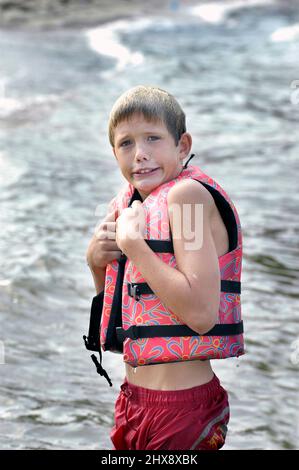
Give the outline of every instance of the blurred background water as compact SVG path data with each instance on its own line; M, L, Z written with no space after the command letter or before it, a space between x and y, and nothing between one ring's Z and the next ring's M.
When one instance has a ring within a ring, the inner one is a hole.
M239 211L244 234L244 259L242 295L247 354L240 358L212 363L230 396L231 420L225 449L293 449L299 447L298 384L299 344L298 319L298 247L299 97L298 91L299 6L266 1L215 2L191 8L173 9L169 15L118 20L93 28L61 29L54 31L0 31L1 56L0 69L0 197L1 204L0 267L1 359L0 372L0 447L15 449L110 449L109 431L113 423L114 404L124 373L121 356L104 354L104 367L109 371L114 385L112 389L97 374L83 343L82 334L87 333L90 303L95 290L85 260L86 247L100 216L94 212L99 204L106 205L123 183L108 143L107 132L108 114L115 99L129 87L145 83L158 85L174 94L187 114L188 129L193 136L196 158L192 160L226 189Z

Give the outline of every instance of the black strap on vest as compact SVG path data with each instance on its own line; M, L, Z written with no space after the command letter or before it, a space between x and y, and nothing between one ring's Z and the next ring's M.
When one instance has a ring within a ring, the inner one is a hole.
M140 300L140 296L144 294L155 294L147 283L127 283L128 295L132 297L136 300ZM225 280L221 280L221 292L233 293L240 294L241 292L241 284L239 281Z
M183 169L186 169L188 165L188 163L189 163L191 159L195 157L195 154L191 154L190 158L189 158L183 167Z
M122 291L125 267L127 257L123 252L118 262L118 270L114 294L112 303L109 323L106 335L105 350L110 350L122 353L123 351L123 347L122 342L119 342L116 333L116 328L122 326ZM128 207L132 205L133 201L138 200L142 201L142 198L139 192L135 189L131 198L129 202ZM155 240L159 243L150 244L149 242L150 247L155 248L159 250L163 249L161 246L160 240Z
M122 291L124 274L125 266L127 259L126 255L123 253L118 261L118 271L114 294L111 309L110 318L106 335L105 350L110 350L122 353L123 351L122 344L118 342L116 334L116 327L121 326L122 324Z
M166 337L200 336L229 336L238 335L243 333L243 320L238 323L230 324L217 324L209 331L203 334L197 333L186 325L167 325L141 326L133 325L127 329L117 328L117 334L119 341L123 341L127 338L134 340L141 338Z
M103 291L93 298L90 315L90 320L88 336L83 335L83 339L85 344L86 349L99 352L100 362L94 354L91 355L91 358L94 363L96 367L97 373L105 377L111 387L112 385L111 380L106 371L102 366L102 353L100 343L100 324L102 312L104 295L104 291Z
M100 343L100 335L99 337L101 317L103 304L104 295L104 291L103 291L93 298L91 307L89 329L87 338L84 334L83 338L85 343L86 349L94 351L98 351Z
M171 240L151 240L143 239L146 243L152 250L153 251L157 253L174 253L173 241Z

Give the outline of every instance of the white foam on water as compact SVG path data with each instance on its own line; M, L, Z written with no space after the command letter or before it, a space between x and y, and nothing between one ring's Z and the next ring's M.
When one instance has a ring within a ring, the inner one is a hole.
M271 41L276 42L283 42L296 40L299 36L299 23L293 25L285 27L278 28L277 30L272 33L270 37Z
M5 117L14 112L22 108L21 102L19 100L12 98L10 98L6 96L6 88L8 81L8 79L2 78L0 80L0 118Z
M223 22L226 20L226 16L232 11L244 8L252 7L260 5L268 4L272 4L274 0L231 0L233 1L221 2L212 2L208 4L200 5L191 7L189 11L195 16L198 16L203 21L210 23L218 24Z
M142 63L144 60L143 54L137 51L133 51L122 43L119 37L119 33L124 32L133 32L142 30L152 24L152 21L147 19L142 18L131 21L120 20L87 30L86 33L90 48L102 55L111 57L116 59L116 70L123 70L128 65L132 65L136 66Z
M4 187L14 183L18 181L23 174L24 174L26 170L26 166L24 165L23 167L18 165L18 166L14 165L5 154L4 152L0 152L0 187Z
M60 100L59 96L54 94L44 95L35 95L31 97L28 97L21 99L9 96L9 91L7 91L7 85L10 81L6 78L0 78L0 119L4 119L8 118L12 115L17 113L26 111L36 107L36 108L45 106L50 105L56 103Z
M11 98L0 97L0 118L4 118L17 111L22 109L23 106L22 106L21 102L15 99Z

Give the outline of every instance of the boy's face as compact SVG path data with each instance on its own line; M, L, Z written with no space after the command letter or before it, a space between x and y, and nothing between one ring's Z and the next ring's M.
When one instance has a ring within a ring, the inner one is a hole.
M191 148L192 139L189 133L184 133L176 147L174 139L163 122L159 121L147 121L143 115L135 114L127 120L122 121L116 126L114 134L114 146L113 151L123 175L139 192L143 200L158 186L175 178L179 175L182 169L183 160L188 154ZM148 169L152 171L142 174L139 172L143 169Z

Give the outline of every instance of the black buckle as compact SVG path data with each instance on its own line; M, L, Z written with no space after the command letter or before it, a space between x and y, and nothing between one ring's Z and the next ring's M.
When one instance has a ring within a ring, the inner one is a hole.
M129 332L128 337L133 340L137 340L138 338L138 334L137 327L136 325L132 325L129 330Z
M139 338L138 334L137 325L133 325L128 329L126 330L121 327L116 327L116 330L117 338L120 342L124 342L125 338L129 338L133 340L137 340Z
M117 340L122 343L124 342L125 338L125 330L121 327L116 327L116 332Z
M131 283L130 285L129 283L129 295L135 299L137 301L141 300L140 299L140 295L141 295L140 289L138 285L138 284Z

